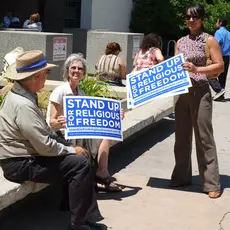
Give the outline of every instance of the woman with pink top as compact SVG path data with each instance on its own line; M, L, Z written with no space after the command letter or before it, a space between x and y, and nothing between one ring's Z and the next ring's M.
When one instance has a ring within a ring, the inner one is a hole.
M134 59L133 66L133 71L137 71L146 68L151 68L152 66L157 64L163 61L164 59L160 48L161 38L157 35L153 33L146 35L143 39L138 53L136 55Z

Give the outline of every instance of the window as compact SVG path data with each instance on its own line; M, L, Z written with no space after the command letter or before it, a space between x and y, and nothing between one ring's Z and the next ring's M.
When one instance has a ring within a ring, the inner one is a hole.
M81 11L81 0L65 0L66 10L65 23L65 27L68 28L78 28L80 27Z

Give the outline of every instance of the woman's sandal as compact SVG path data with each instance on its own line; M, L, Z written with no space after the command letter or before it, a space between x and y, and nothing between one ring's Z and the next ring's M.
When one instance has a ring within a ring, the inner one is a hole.
M110 192L118 192L122 191L122 188L116 184L114 183L113 182L111 176L105 177L104 178L102 177L97 176L95 177L96 183L97 183L103 186L98 186L97 184L97 190L102 189L103 191Z

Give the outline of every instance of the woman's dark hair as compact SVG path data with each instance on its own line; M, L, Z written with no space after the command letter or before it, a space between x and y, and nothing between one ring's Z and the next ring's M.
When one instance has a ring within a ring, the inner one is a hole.
M188 11L188 9L192 17L193 16L197 16L202 19L206 18L205 17L205 7L203 5L197 4L193 4L195 5L192 5L186 8L186 15Z
M197 16L203 20L205 17L205 7L203 5L197 4L193 4L195 5L192 5L186 8L186 15L189 10L191 16ZM203 24L202 22L201 29L201 30L205 32L205 29Z
M144 37L140 46L140 50L141 48L144 52L146 51L152 47L159 48L161 48L161 41L162 41L161 37L154 33L151 33L145 36Z
M122 51L120 45L119 44L115 42L110 42L112 43L108 43L106 47L105 53L106 55L111 54L116 54L117 51L121 52Z

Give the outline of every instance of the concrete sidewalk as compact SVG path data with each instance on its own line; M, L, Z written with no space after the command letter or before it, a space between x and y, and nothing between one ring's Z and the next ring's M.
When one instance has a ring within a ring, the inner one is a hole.
M208 198L208 196L200 191L198 169L196 160L195 145L193 148L193 185L179 190L175 189L171 189L167 186L174 166L173 147L174 143L173 120L165 120L161 126L166 132L170 130L167 137L162 140L157 141L157 136L156 132L162 132L157 128L151 130L145 138L148 138L149 150L143 147L144 143L136 141L129 145L127 155L144 149L143 154L139 156L132 162L114 175L117 179L119 184L130 186L126 188L123 193L113 195L103 194L99 194L99 204L105 219L103 223L107 225L109 229L120 230L138 230L142 229L159 230L229 230L230 228L230 130L230 79L228 79L226 98L226 102L214 102L214 114L213 118L215 137L218 153L222 187L223 191L221 198L214 200ZM121 163L123 161L122 156L119 155Z

